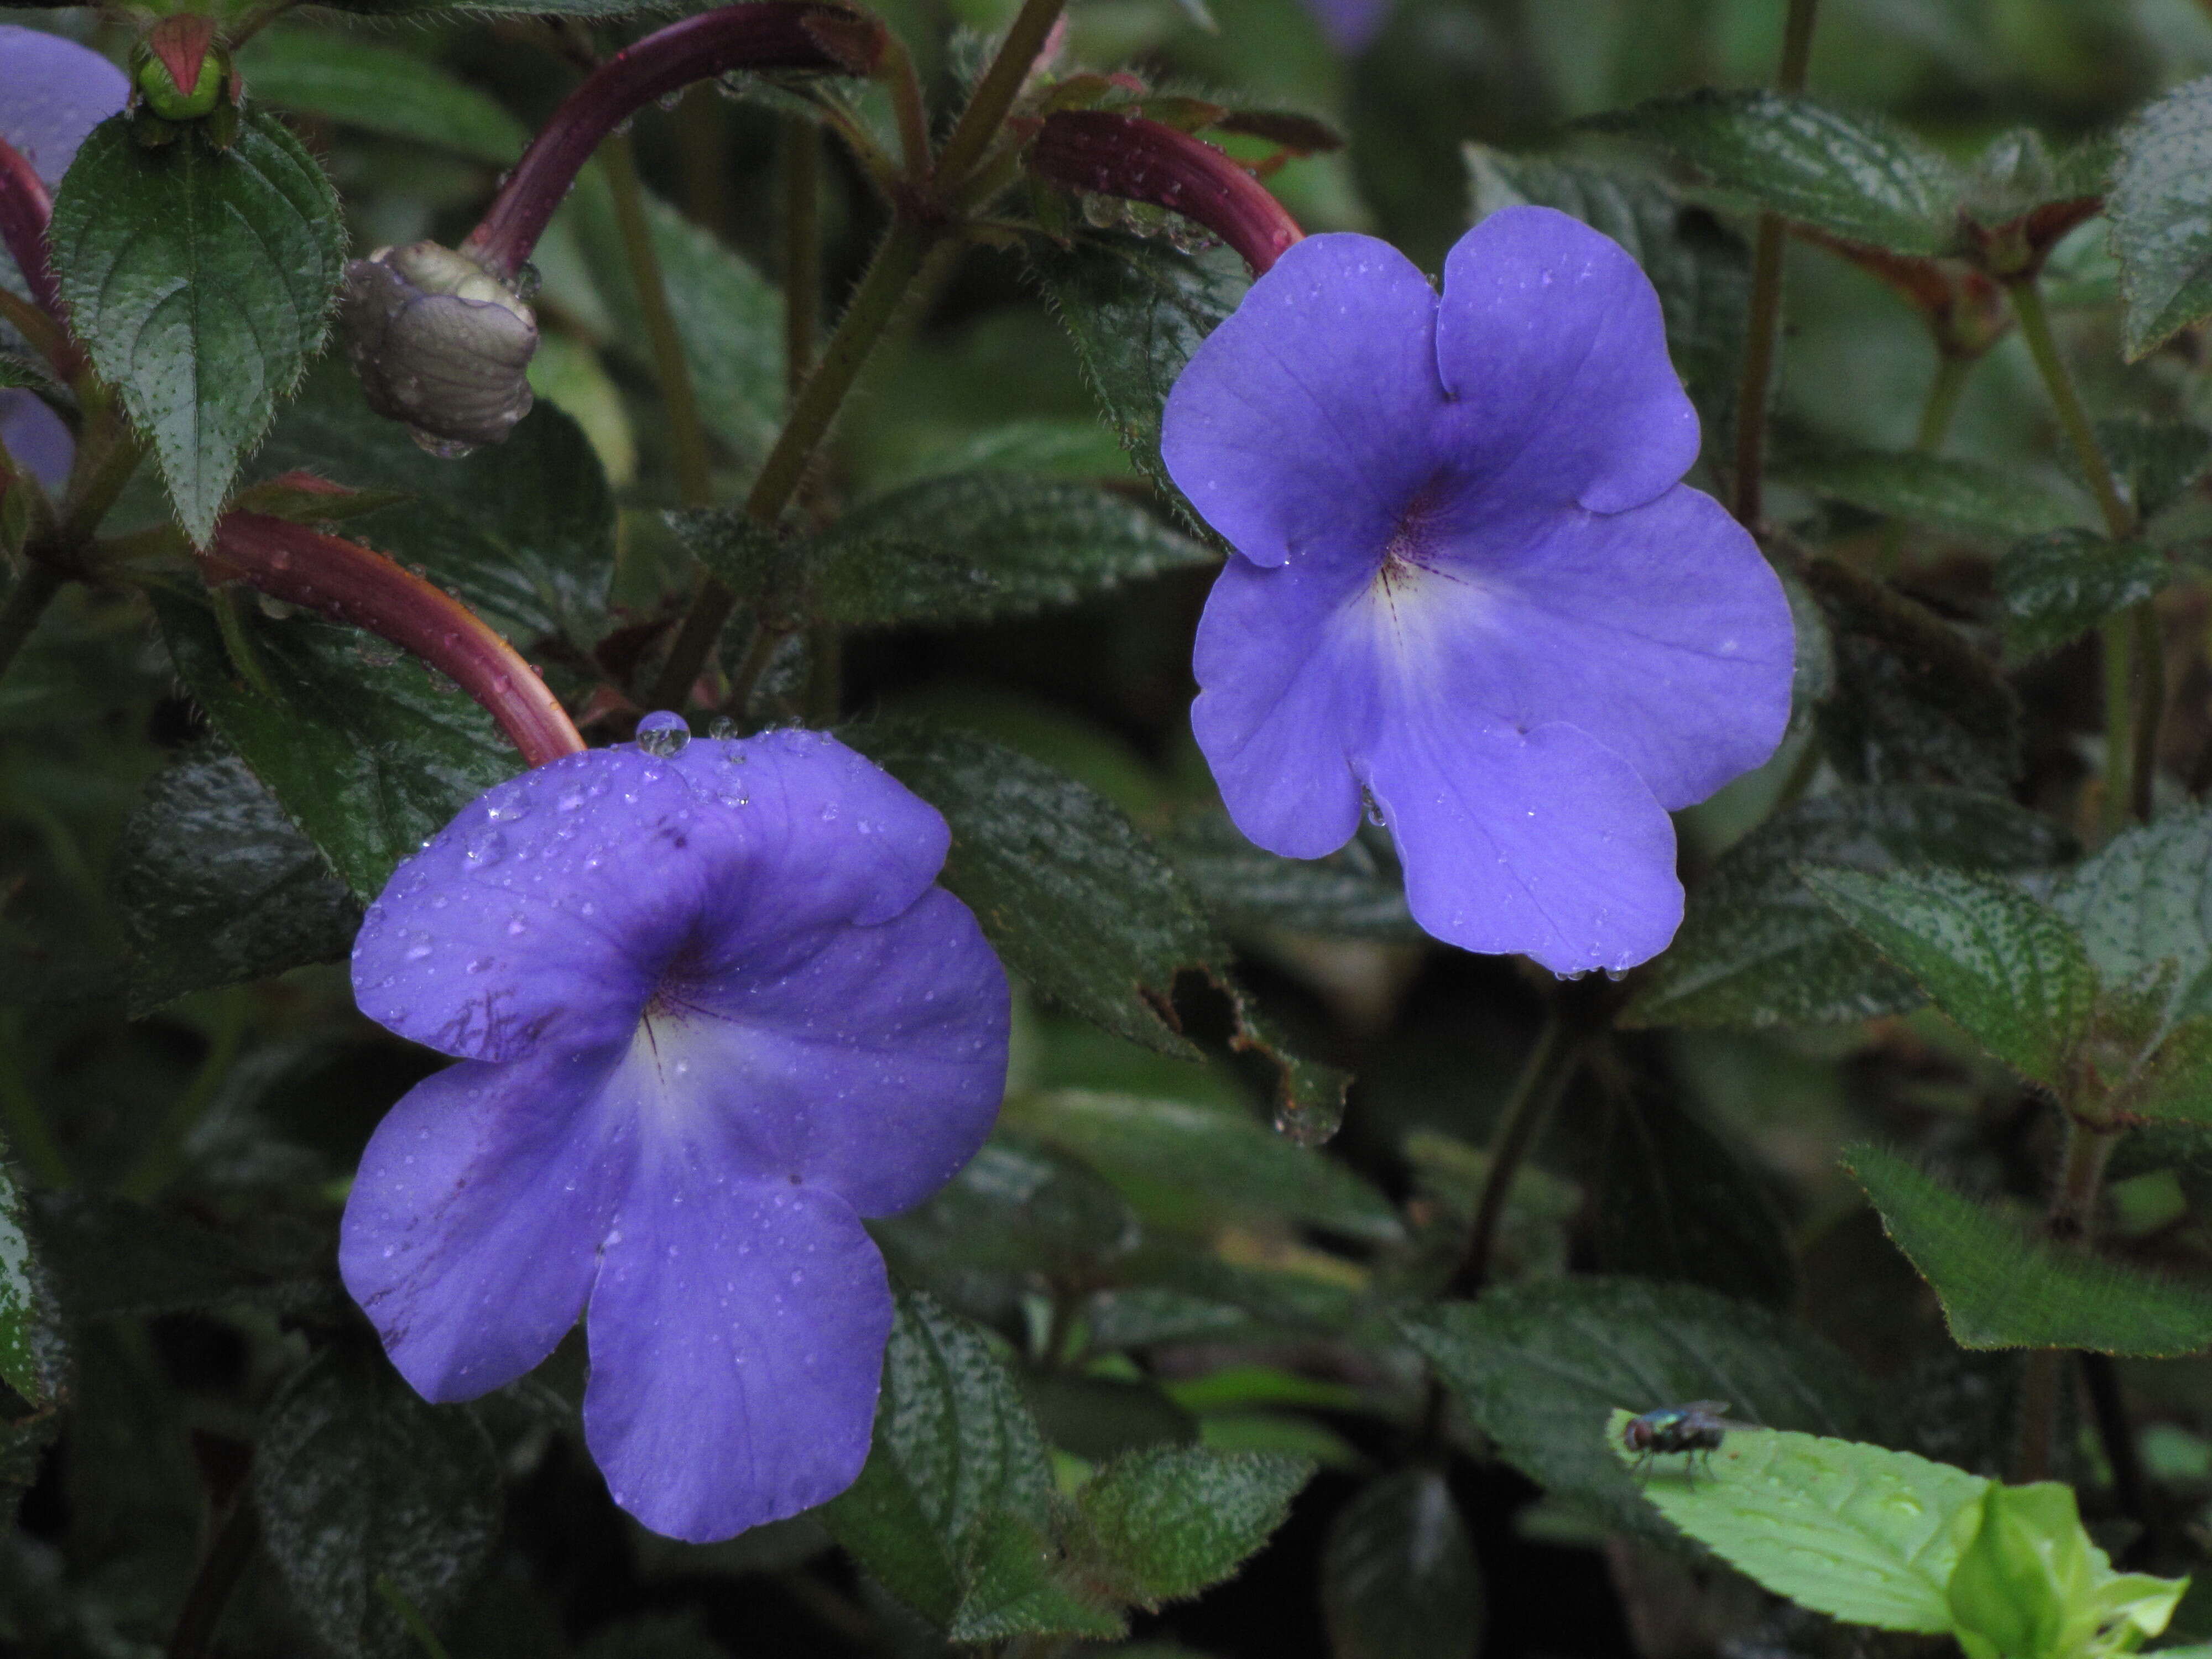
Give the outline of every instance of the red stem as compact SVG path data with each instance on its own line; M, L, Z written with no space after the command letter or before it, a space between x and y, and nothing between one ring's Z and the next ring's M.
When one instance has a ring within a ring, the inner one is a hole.
M237 577L272 597L363 628L409 651L450 678L492 715L529 764L538 765L586 747L573 723L530 665L466 605L386 557L354 543L263 514L233 511L217 525L214 553L204 561L211 579Z
M1101 111L1061 111L1046 116L1027 155L1027 166L1035 175L1060 188L1144 201L1171 210L1207 228L1243 256L1255 275L1264 274L1304 233L1279 201L1252 173L1218 149L1177 130L1149 119Z
M27 283L35 302L59 324L66 325L66 317L51 264L48 238L52 198L30 162L10 145L0 138L0 237Z
M526 259L585 163L608 134L650 101L690 84L735 70L800 70L866 75L882 54L882 26L866 15L816 0L755 0L692 16L641 39L606 61L570 94L532 141L462 249L501 277L511 277Z

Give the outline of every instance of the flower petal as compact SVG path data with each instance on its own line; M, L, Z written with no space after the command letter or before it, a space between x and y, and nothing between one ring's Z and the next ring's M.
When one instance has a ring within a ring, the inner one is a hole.
M124 73L100 54L57 34L10 24L0 24L0 137L24 156L50 190L57 186L86 136L101 121L124 110L130 84Z
M747 967L718 981L674 988L650 1017L653 1076L638 1083L655 1094L645 1114L672 1121L713 1120L727 1166L744 1177L822 1186L840 1194L861 1215L888 1214L917 1203L957 1172L988 1135L1004 1091L1010 998L1004 974L968 909L947 892L933 890L894 920L874 927L836 927L805 936L772 971Z
M1474 509L1490 512L1516 501L1613 513L1649 501L1681 477L1698 454L1698 420L1668 359L1662 308L1650 283L1620 245L1567 215L1543 207L1516 207L1492 213L1462 238L1449 255L1435 334L1437 366L1452 398L1455 448Z
M1347 762L1347 739L1374 723L1373 666L1364 652L1341 650L1329 644L1348 599L1366 585L1368 572L1307 562L1266 570L1232 556L1212 587L1197 631L1193 666L1201 690L1192 709L1192 726L1235 823L1255 844L1285 856L1317 858L1341 848L1357 829L1361 809L1358 784Z
M1771 757L1790 716L1795 637L1786 595L1755 543L1715 501L1679 485L1644 506L1612 515L1567 509L1525 542L1493 547L1462 540L1419 584L1419 601L1440 611L1430 637L1449 665L1455 690L1473 708L1524 729L1555 721L1573 725L1629 762L1664 807L1688 806Z
M384 1119L366 1149L342 1221L339 1264L347 1288L379 1329L394 1365L426 1399L467 1399L513 1380L544 1358L581 1313L597 1269L597 1248L627 1183L634 1151L635 1121L608 1109L602 1094L617 1054L545 1054L505 1066L464 1061L416 1085Z
M49 494L58 495L65 485L74 459L74 437L63 420L35 394L25 388L0 388L0 447L20 466L28 471Z
M832 1194L783 1183L732 1183L708 1146L664 1146L647 1162L609 1237L586 1321L592 1366L585 1402L586 1437L616 1501L653 1530L690 1541L711 1541L813 1506L849 1486L866 1458L892 1304L882 1259L849 1207Z
M1387 544L1404 509L1437 467L1432 441L1445 402L1434 358L1435 292L1420 271L1388 244L1360 234L1310 236L1291 246L1191 356L1168 398L1163 416L1162 459L1170 476L1210 525L1256 564L1276 567L1296 556L1330 556L1371 562Z

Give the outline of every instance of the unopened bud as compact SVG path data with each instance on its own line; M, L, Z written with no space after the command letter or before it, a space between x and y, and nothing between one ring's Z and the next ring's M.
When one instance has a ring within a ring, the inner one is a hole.
M181 13L162 19L142 39L134 52L134 82L148 109L165 121L188 121L208 116L222 100L234 71L228 53L216 43L216 25L211 18Z
M349 355L372 410L408 425L425 448L448 454L504 439L533 404L526 372L538 342L534 314L512 287L465 255L428 240L385 250L349 263L341 292L340 312Z

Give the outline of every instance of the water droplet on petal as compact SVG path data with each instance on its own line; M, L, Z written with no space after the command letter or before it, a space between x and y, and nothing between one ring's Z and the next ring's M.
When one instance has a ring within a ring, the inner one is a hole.
M664 758L672 757L682 752L690 740L690 726L682 715L669 711L659 711L647 715L640 721L636 733L637 745L647 754Z

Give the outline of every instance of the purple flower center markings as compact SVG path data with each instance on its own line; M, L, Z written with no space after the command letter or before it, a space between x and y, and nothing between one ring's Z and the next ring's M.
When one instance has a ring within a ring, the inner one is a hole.
M693 741L678 716L641 721L637 744L567 756L490 790L397 873L366 921L353 957L356 1000L373 1018L458 1060L400 1102L371 1139L344 1217L340 1266L401 1372L430 1400L462 1400L501 1385L537 1364L583 1314L591 1358L586 1437L617 1502L659 1532L705 1541L812 1506L846 1487L866 1460L891 1305L883 1264L860 1222L923 1200L970 1158L994 1122L1005 1078L1009 1000L1004 975L968 910L933 883L950 840L939 815L866 760L817 732Z
M1354 234L1311 237L1289 248L1189 361L1165 408L1162 456L1176 484L1235 550L1210 599L1196 639L1194 726L1235 822L1258 845L1286 856L1321 857L1345 843L1370 802L1398 845L1413 916L1436 937L1474 951L1525 953L1559 973L1624 969L1665 948L1682 913L1669 811L1692 804L1771 756L1787 723L1795 642L1784 594L1754 543L1711 498L1679 483L1698 453L1698 420L1668 362L1656 294L1619 245L1562 214L1527 207L1492 215L1449 255L1442 295L1387 244Z

